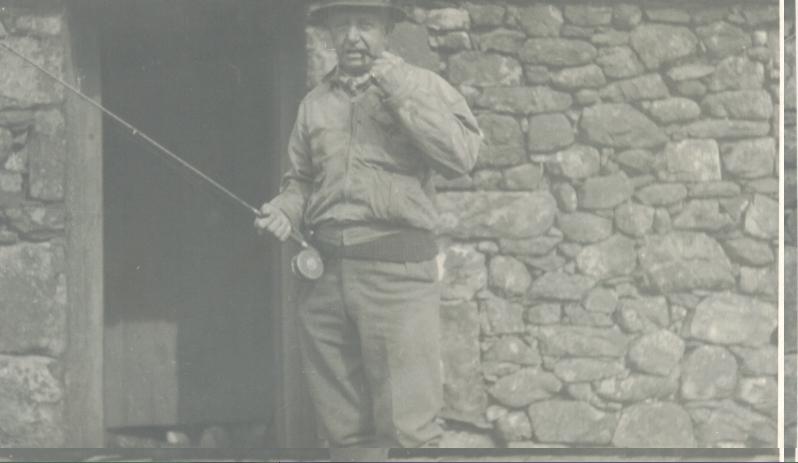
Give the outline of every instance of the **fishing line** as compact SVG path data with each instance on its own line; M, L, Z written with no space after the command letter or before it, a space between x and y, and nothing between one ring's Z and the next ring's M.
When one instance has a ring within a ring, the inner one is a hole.
M130 131L133 136L137 136L156 148L159 153L163 154L215 188L232 201L248 210L258 218L262 217L260 210L247 202L209 176L139 129L115 113L85 94L80 90L13 48L0 41L0 48L4 49L35 68L42 73L58 83ZM292 229L290 237L304 248L310 248L305 239L296 231Z

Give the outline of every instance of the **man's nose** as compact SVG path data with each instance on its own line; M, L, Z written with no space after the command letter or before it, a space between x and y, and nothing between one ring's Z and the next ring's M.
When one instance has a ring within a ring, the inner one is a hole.
M351 25L347 30L346 39L349 43L356 43L360 40L361 36L360 31L355 25Z

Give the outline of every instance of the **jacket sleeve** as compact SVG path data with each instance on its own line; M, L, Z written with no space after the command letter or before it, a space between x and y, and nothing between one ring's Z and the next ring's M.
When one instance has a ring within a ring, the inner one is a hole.
M403 62L402 66L406 69L405 78L399 84L383 86L388 96L384 103L390 107L405 130L418 146L430 165L445 178L451 179L468 174L475 167L482 139L482 135L475 118L462 95L438 75L428 71L412 68Z
M280 192L270 203L286 214L295 230L300 229L306 204L311 192L313 180L313 175L310 145L308 139L308 133L305 115L305 107L304 103L299 106L297 118L288 142L289 169L282 177Z

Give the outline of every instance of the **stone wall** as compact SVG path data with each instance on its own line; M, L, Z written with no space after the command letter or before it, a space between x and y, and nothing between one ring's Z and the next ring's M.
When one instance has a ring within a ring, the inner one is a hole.
M396 27L393 49L410 61L441 73L468 98L486 136L478 167L469 177L439 183L438 203L442 213L441 246L447 257L443 308L446 387L447 446L775 447L777 431L777 313L779 73L779 18L777 2L606 3L588 2L484 2L408 1L412 20ZM336 61L323 30L308 29L309 84L315 83Z
M0 49L0 295L0 447L55 447L63 445L63 356L66 343L66 280L64 272L64 166L66 155L63 90L28 65ZM63 14L48 2L0 2L0 40L58 74L64 71Z

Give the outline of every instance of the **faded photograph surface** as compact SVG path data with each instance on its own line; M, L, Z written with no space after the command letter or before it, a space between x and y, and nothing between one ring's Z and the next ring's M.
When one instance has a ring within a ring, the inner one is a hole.
M271 449L329 449L282 459L344 460L445 459L451 449L537 454L622 456L631 449L715 450L717 458L759 458L778 446L778 287L780 239L785 243L785 446L795 448L796 263L794 6L788 4L782 37L778 1L625 1L247 0L0 1L0 448L98 448L118 452L148 449ZM785 177L785 235L779 236L779 176ZM785 125L785 165L778 163L781 125Z

